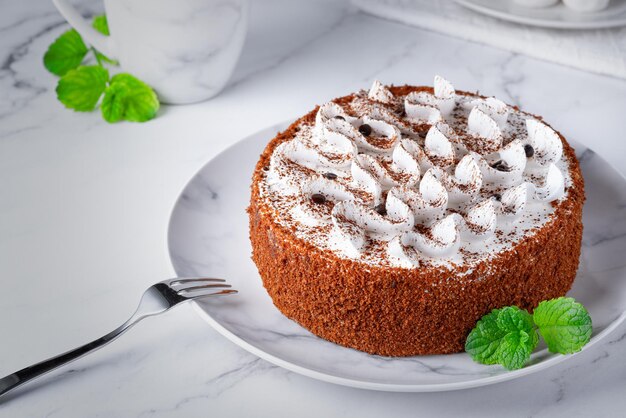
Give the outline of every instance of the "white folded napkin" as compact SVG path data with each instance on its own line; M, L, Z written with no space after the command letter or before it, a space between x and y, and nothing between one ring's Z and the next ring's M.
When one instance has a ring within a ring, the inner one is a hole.
M465 39L486 44L541 59L588 71L622 78L626 78L626 27L594 30L575 30L549 29L523 25L500 20L471 11L450 0L353 0L354 4L367 13L411 25Z

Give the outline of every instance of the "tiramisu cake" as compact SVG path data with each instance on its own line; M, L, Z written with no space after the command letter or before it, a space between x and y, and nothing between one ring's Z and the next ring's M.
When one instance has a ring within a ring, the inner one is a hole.
M435 76L434 87L386 86L376 81L370 89L333 100L306 114L269 142L255 169L249 211L253 257L270 297L280 311L323 339L370 353L395 356L451 353L461 351L468 333L482 316L495 308L512 305L531 310L541 301L566 294L575 278L581 246L584 185L577 158L565 139L537 116L528 114L495 98L455 90L447 80Z

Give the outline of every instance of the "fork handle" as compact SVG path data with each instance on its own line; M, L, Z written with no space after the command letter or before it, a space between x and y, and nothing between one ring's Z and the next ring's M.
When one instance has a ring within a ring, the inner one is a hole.
M74 361L93 351L103 347L118 337L138 321L129 321L120 326L120 327L100 338L77 348L35 364L22 369L5 377L0 380L0 396L1 396L29 381L41 376L59 367Z

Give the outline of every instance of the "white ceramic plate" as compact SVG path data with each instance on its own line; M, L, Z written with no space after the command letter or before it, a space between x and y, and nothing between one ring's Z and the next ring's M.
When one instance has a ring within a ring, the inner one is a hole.
M245 211L249 201L249 186L254 165L268 141L287 124L282 124L259 132L233 145L205 165L186 186L174 207L169 226L169 250L174 269L179 276L196 276L209 275L226 278L240 292L237 296L201 302L195 305L199 314L219 332L243 348L268 361L301 374L333 383L376 390L416 392L451 390L486 385L533 373L572 357L553 354L542 348L533 354L530 364L518 371L507 371L499 366L487 366L476 364L465 354L389 358L371 355L336 345L315 336L281 314L274 306L250 257L251 249L248 237L248 217ZM593 152L577 145L585 178L588 199L584 211L584 234L581 267L571 294L583 303L590 311L594 325L593 338L584 350L603 338L625 318L626 292L626 181Z
M554 6L545 8L532 8L520 6L512 0L455 0L460 4L477 12L501 19L518 23L549 28L568 29L594 29L614 27L626 25L626 0L612 0L607 8L601 11L588 13L577 12L567 7L561 2Z

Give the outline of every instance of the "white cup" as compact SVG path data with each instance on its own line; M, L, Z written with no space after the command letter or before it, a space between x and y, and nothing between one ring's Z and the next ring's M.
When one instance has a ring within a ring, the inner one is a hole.
M110 36L105 36L96 31L66 0L53 0L54 4L67 21L77 30L86 41L108 57L119 60L122 68L153 87L162 102L177 104L193 103L213 97L221 91L230 77L241 52L247 28L248 12L248 0L103 0L108 21Z

